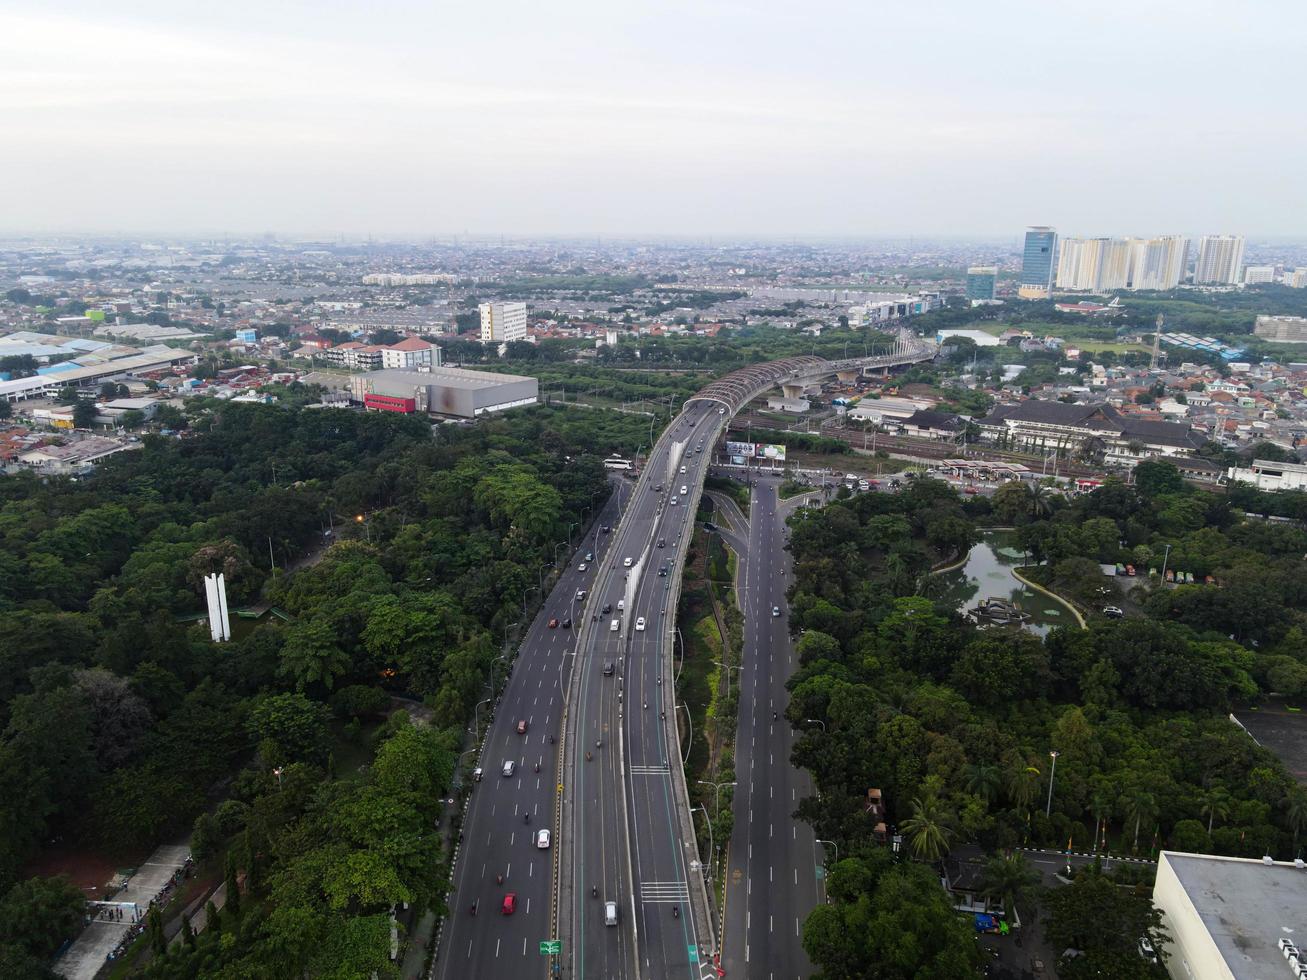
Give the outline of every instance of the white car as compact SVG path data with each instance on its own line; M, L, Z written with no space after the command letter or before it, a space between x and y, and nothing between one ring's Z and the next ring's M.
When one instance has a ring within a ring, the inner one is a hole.
M683 485L680 490L681 495L688 495L688 486Z
M620 622L618 618L613 618L610 623L610 631L618 631L620 626Z
M624 598L620 598L617 602L617 609L620 611L624 610Z
M626 557L623 562L623 566L628 568L632 566L634 560L630 557Z
M584 573L587 569L587 564L583 562L578 565L578 572Z
M549 849L551 842L551 832L547 829L541 829L536 836L536 847L539 849Z
M644 631L646 622L644 617L638 617L635 624L635 631Z
M670 504L674 506L678 504L678 499L674 494L670 499Z
M687 467L683 465L682 465L679 472L683 475L687 473Z
M502 776L507 777L511 777L515 770L515 761L509 760L503 763L501 771Z
M772 608L772 617L776 618L780 617L781 613L779 606L774 605Z

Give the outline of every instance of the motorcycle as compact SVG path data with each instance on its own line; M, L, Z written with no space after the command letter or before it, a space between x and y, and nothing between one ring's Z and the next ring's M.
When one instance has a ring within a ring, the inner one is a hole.
M591 753L588 750L586 753L586 759L587 761L591 761L592 757Z
M475 917L477 914L478 906L478 902L473 902L470 908L470 914Z
M540 765L541 764L537 763L534 766L534 771L537 773L541 772L540 771Z
M597 886L592 886L592 897L597 897Z
M679 918L679 906L674 905L672 910L674 918Z
M529 824L530 822L530 813L524 813L524 823Z

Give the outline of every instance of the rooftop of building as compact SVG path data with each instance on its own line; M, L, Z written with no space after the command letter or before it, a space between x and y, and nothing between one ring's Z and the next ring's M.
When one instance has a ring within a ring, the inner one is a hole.
M453 388L477 389L518 382L527 382L537 380L530 377L457 368L440 367L425 371L411 371L396 369L368 372L365 377L382 381L419 387L431 385L441 385Z
M1307 940L1307 871L1289 862L1267 862L1263 860L1162 851L1161 860L1169 863L1189 900L1236 977L1266 977L1290 975L1276 942L1281 938L1291 938L1300 945Z

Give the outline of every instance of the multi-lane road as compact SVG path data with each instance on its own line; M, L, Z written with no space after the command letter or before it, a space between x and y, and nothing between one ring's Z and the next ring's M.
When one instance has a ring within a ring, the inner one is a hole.
M789 763L794 737L784 714L789 697L784 685L798 664L788 628L786 593L792 575L785 520L802 499L779 500L780 478L758 474L754 479L748 521L742 528L739 512L732 506L726 507L733 530L723 534L737 554L738 594L745 624L742 669L738 672L739 710L735 756L734 831L727 853L722 965L728 976L782 980L807 977L813 970L801 946L801 924L821 898L818 871L822 856L810 827L792 817L801 799L812 792L809 776Z
M586 605L587 631L581 636L566 718L567 752L562 771L571 780L564 792L560 828L564 848L559 907L569 975L578 978L683 978L695 980L712 975L713 927L706 902L674 729L677 710L671 659L666 656L675 631L675 596L705 470L725 420L717 404L693 401L661 437L648 460Z
M455 893L442 935L434 975L445 980L500 977L515 978L542 971L538 942L550 937L555 850L537 847L538 830L554 831L560 723L571 650L576 646L576 628L583 603L576 600L577 590L589 590L600 563L611 553L612 534L600 533L600 526L617 524L622 504L630 497L630 487L621 480L527 629L498 705L486 702L478 706L478 717L494 710L478 763L484 775L473 787L464 819L454 876ZM504 896L514 894L516 906L511 916L502 914ZM512 777L501 776L504 762L515 764ZM518 735L517 726L524 720L527 731ZM568 617L574 621L570 629L560 625ZM588 552L595 556L592 562L583 561Z

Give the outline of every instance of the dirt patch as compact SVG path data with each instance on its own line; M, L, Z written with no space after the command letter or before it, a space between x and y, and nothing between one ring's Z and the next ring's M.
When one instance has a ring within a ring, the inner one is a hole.
M1307 711L1293 710L1297 705L1290 705L1279 699L1270 699L1258 708L1236 710L1235 717L1256 741L1280 758L1291 776L1301 784L1307 784Z
M29 862L22 872L25 877L51 877L61 875L68 877L73 884L82 889L91 897L98 895L119 871L136 867L146 858L148 852L140 851L112 855L84 849L63 848L48 851Z

